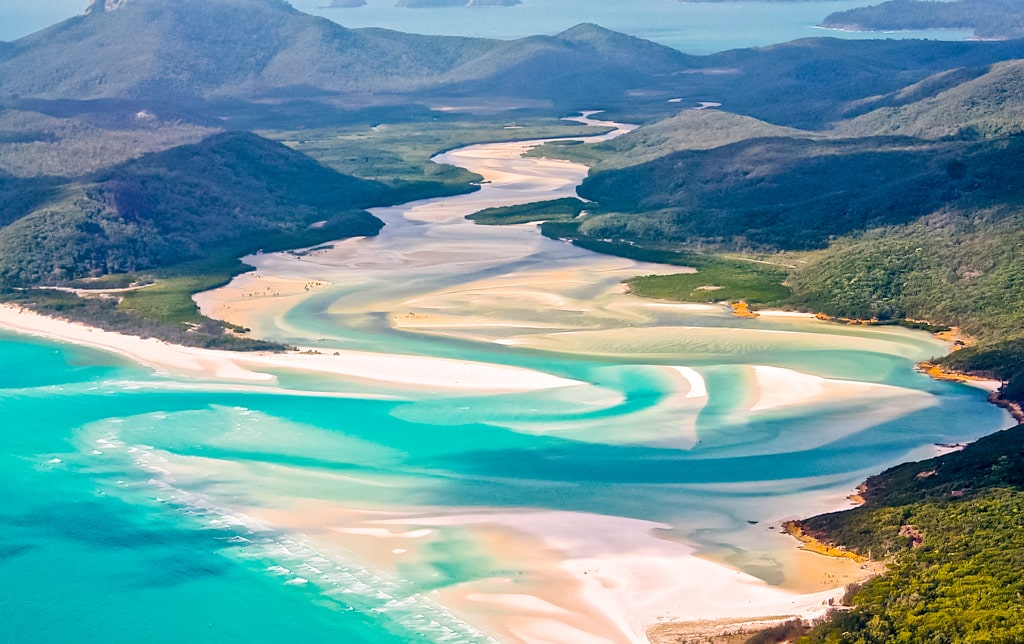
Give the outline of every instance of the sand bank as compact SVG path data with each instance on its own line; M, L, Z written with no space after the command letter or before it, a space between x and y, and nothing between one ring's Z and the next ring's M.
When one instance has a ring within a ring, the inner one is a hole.
M398 535L411 528L474 527L500 531L505 538L498 542L504 551L498 554L516 571L515 577L468 584L445 591L445 604L467 615L491 614L488 626L519 642L646 642L646 632L652 624L733 618L752 619L767 615L812 618L826 611L830 599L842 593L843 583L856 579L836 579L831 587L819 586L817 592L795 592L770 585L743 572L702 559L687 544L658 537L658 531L671 529L668 525L632 519L571 512L496 512L449 514L375 521L380 526L395 526ZM819 572L809 557L804 572L812 576Z
M520 392L574 386L582 383L531 370L500 365L428 357L395 355L341 350L322 354L312 349L278 353L244 353L184 347L157 340L124 335L48 317L4 304L0 309L0 328L25 334L87 346L118 354L170 375L250 383L274 383L278 371L294 371L380 382L404 388L472 393Z
M860 580L869 573L852 564L839 575L831 559L797 551L794 543L791 556L803 558L800 573L815 580L798 591L771 585L744 572L701 558L691 545L659 536L671 526L648 521L576 512L459 509L446 507L427 514L424 508L386 511L354 509L307 498L285 510L247 509L246 514L311 536L320 552L356 553L381 570L431 570L441 543L454 538L477 557L500 563L500 569L464 582L441 586L431 594L462 619L501 640L528 643L644 643L651 626L669 623L704 623L715 620L755 620L765 616L795 616L811 619L827 611L829 600L841 595L845 584Z

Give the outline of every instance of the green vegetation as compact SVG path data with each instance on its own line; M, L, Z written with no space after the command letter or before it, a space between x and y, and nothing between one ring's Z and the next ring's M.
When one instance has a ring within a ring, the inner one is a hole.
M58 318L84 322L103 329L143 337L154 337L180 345L239 351L279 351L287 348L283 344L244 337L245 330L201 315L191 297L194 293L222 285L234 276L251 268L238 260L222 258L164 269L145 275L119 275L116 282L132 281L151 284L135 290L80 296L68 291L48 289L24 289L0 291L0 301L16 304ZM100 279L103 288L118 288L107 280Z
M660 158L672 153L688 150L707 150L753 138L811 136L816 134L771 124L749 117L713 109L689 109L667 119L650 124L609 141L593 144L585 144L581 141L552 142L534 149L527 155L570 160L588 165L596 172L633 166Z
M1015 199L1024 194L1024 185L1015 169L1024 157L1024 139L1016 137L984 142L932 142L890 137L826 140L776 137L751 139L713 149L677 152L636 166L592 174L578 190L581 196L599 203L596 213L610 213L589 218L579 229L588 236L711 244L732 250L792 250L822 248L834 237L892 224L907 223L951 205L992 199Z
M685 302L745 301L749 304L770 305L783 303L789 295L789 289L783 285L784 272L776 267L750 262L712 257L700 262L697 273L688 274L639 276L627 282L631 292L638 296Z
M1019 338L973 347L969 347L953 353L937 361L943 368L959 372L980 374L1002 380L1007 383L1002 387L1000 394L1007 400L1019 402L1024 401L1024 338Z
M939 2L932 0L890 0L877 5L852 9L831 14L821 24L826 27L876 31L893 30L960 29L969 28L975 30L975 36L981 38L1024 38L1024 8L1018 0L950 0Z
M790 277L795 293L793 304L807 309L823 311L835 316L862 319L890 319L907 318L929 320L962 327L966 332L988 342L1021 334L1020 313L1024 308L1024 285L1020 281L1020 249L1024 243L1024 212L1007 207L977 211L950 210L926 217L907 225L887 227L835 241L827 251L810 256Z
M287 148L247 133L229 133L214 136L199 144L175 148L123 164L90 178L89 182L66 184L56 199L0 229L0 281L12 286L65 283L78 278L115 273L129 273L200 259L215 254L237 256L274 244L305 242L318 243L347 236L375 234L383 223L358 208L391 202L384 185L338 174Z
M586 206L585 202L575 198L565 198L507 207L488 208L468 216L467 219L483 225L503 225L529 223L543 221L571 221L578 217Z
M1024 639L1024 583L1019 574L1024 557L1024 425L983 438L959 452L926 461L901 465L868 480L864 494L866 505L849 511L818 516L801 522L802 530L825 542L840 543L859 552L888 560L888 571L851 594L852 609L834 613L829 621L817 627L803 642L870 643L907 642L1018 642Z
M389 187L396 202L401 202L464 193L475 189L482 177L452 165L435 163L430 160L440 152L475 143L507 141L602 134L608 129L584 126L570 121L524 115L475 116L470 114L427 113L416 116L396 113L394 121L378 121L373 123L299 130L261 130L259 134L283 143L342 173L377 181Z
M929 139L956 138L964 139L997 138L1021 133L1024 128L1024 61L1014 60L998 63L989 67L948 70L887 96L865 103L864 108L872 110L860 116L837 124L834 132L848 136L899 135Z
M251 252L309 246L350 236L376 234L383 223L357 208L391 203L392 193L382 184L339 174L290 149L248 133L224 133L200 142L141 157L76 182L37 181L17 208L5 208L5 216L12 220L0 230L0 288L3 298L51 315L84 321L111 330L161 338L182 344L239 349L269 349L280 345L241 338L225 331L225 325L201 316L191 298L194 293L221 285L246 268L237 258ZM152 283L147 288L80 298L69 292L31 288L43 284L116 288L134 283ZM16 190L30 180L0 179L0 189Z
M193 122L182 121L180 114L172 109L127 102L84 102L73 109L64 104L21 101L5 107L0 104L0 172L24 178L45 176L80 177L149 153L180 145L196 143L221 130L220 125L203 119Z

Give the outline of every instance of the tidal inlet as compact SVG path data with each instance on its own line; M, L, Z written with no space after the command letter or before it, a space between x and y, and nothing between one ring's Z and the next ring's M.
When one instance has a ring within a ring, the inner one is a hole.
M166 608L194 607L197 638L207 617L228 637L264 638L271 634L355 642L645 642L648 629L660 623L821 615L846 586L870 574L865 564L808 553L781 529L785 520L851 506L846 497L870 474L902 461L933 456L937 445L972 439L997 429L1006 419L976 388L927 378L913 364L948 351L948 345L927 334L896 327L843 327L800 314L766 311L756 318L736 318L728 307L651 301L626 293L623 279L693 270L601 255L540 235L534 225L479 226L464 218L480 209L572 196L589 169L573 162L521 156L542 140L461 147L436 158L484 176L479 192L372 210L386 225L381 234L301 250L245 257L255 269L195 298L204 313L300 349L286 354L246 354L178 347L14 316L4 324L76 345L4 336L5 379L30 363L34 374L3 395L6 420L26 428L3 458L32 465L7 504L14 528L4 548L18 548L33 535L38 544L14 561L24 568L71 566L77 555L117 573L123 584L104 589L110 602L130 601L133 585L159 585L163 605L138 604L124 627L134 629ZM86 624L101 618L71 584L48 595L79 605ZM45 626L58 641L72 630L59 619ZM41 611L25 598L14 597L27 621Z

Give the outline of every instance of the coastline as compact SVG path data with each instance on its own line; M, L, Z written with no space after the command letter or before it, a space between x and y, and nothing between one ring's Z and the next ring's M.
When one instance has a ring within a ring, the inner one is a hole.
M655 533L669 526L616 517L579 514L568 522L560 512L525 514L519 511L373 522L380 525L401 523L407 532L445 525L486 525L504 535L502 550L512 541L527 539L535 546L519 546L520 551L539 547L556 567L549 572L562 581L551 589L538 584L505 594L487 586L445 594L457 612L497 611L498 615L482 623L523 642L542 642L570 634L573 641L646 642L651 633L709 623L762 623L766 615L812 619L822 614L843 591L843 585L807 593L776 587L727 565L700 557L691 546L662 538ZM44 316L6 305L0 307L0 328L20 334L64 342L115 353L163 373L275 389L274 368L359 377L388 378L407 387L424 368L417 358L400 359L369 373L341 363L355 356L355 351L331 355L300 353L251 355L170 345L158 340L126 336ZM471 363L459 363L470 384L453 377L444 391L451 393L494 392L493 375L503 376L502 391L523 391L580 384L520 369L487 374ZM826 558L807 564L813 572L802 571L805 585L827 583L832 565ZM699 375L677 367L687 397L701 395ZM394 356L368 354L365 361L394 360ZM602 614L605 626L593 631L594 614ZM429 359L433 374L442 361ZM293 515L288 524L301 526L302 521ZM607 629L613 626L617 634L609 640ZM390 528L384 528L382 539L390 535Z
M608 632L588 632L586 617L566 618L567 602L583 616L601 614L601 625L612 624L614 641L641 642L673 624L689 628L693 625L764 623L765 616L813 618L824 613L845 584L814 592L799 592L775 586L728 565L701 557L691 546L657 536L663 525L611 516L574 514L568 525L561 513L528 513L508 511L479 516L470 514L412 518L401 521L405 535L436 525L489 525L507 547L509 540L538 545L555 567L547 572L561 581L550 589L540 584L507 592L458 589L450 600L472 614L488 606L506 613L504 620L494 619L511 636L523 642L566 641L609 641ZM584 384L535 371L469 362L365 352L308 349L280 354L245 354L180 347L159 341L110 333L5 306L0 308L0 326L20 332L114 352L167 374L272 387L277 370L300 371L412 389L462 394L536 391ZM863 394L861 383L802 377L774 367L751 367L760 385L760 396L748 412L769 411L804 402L828 402L827 388L844 387ZM703 380L688 367L668 367L677 371L683 398L699 400L706 391ZM248 315L258 315L286 305L286 299L250 297ZM304 280L271 284L284 298L304 287ZM389 539L393 532L379 520L365 529L385 532L348 535ZM450 214L421 212L418 221L444 221ZM767 317L810 317L800 313L762 312ZM804 573L807 583L823 584L821 573ZM824 569L833 562L824 559L806 564L811 568ZM639 301L635 308L672 306ZM793 540L792 551L798 554L799 544ZM818 557L801 551L797 556Z
M578 386L580 382L522 368L448 359L340 350L323 353L316 349L306 348L280 353L257 352L247 353L196 348L170 344L161 340L125 335L50 317L6 304L0 306L0 328L17 333L111 352L168 375L247 384L276 384L276 371L298 371L431 391L454 393L502 393L524 392Z

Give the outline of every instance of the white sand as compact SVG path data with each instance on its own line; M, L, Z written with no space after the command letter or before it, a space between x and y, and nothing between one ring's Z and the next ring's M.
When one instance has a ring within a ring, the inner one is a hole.
M686 395L687 398L704 398L708 396L708 393L704 379L695 369L688 367L672 367L676 372L686 380L689 390Z
M802 594L774 587L745 573L697 557L691 546L657 537L654 531L671 527L641 520L580 513L546 511L467 514L385 520L378 523L440 527L445 526L494 525L535 539L562 561L559 568L573 580L571 595L583 605L574 607L561 583L549 589L534 586L529 593L488 593L476 590L464 597L470 602L488 605L504 614L505 627L515 640L532 643L547 642L646 642L646 630L653 624L670 621L689 621L788 615L812 618L826 612L829 598L842 594L842 587ZM613 627L609 630L579 628L579 622L568 618L574 611L601 616Z
M910 392L894 387L864 382L830 379L772 366L757 365L753 367L760 398L751 408L751 412L767 411L786 407L846 399L850 399L869 394L890 392L893 396Z
M468 392L520 392L574 386L582 383L531 370L500 365L426 357L393 355L351 351L332 351L327 355L312 351L277 353L244 353L202 349L172 345L162 341L124 335L47 317L4 304L0 309L0 328L40 337L74 343L119 354L162 372L218 380L257 383L273 383L276 379L274 372L280 370L299 370L304 372L382 382L394 385L434 390Z

